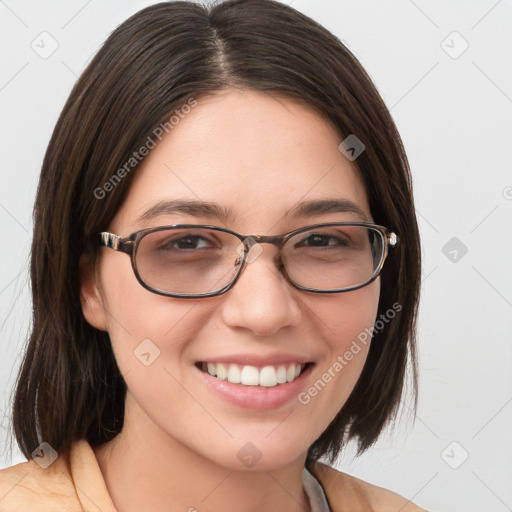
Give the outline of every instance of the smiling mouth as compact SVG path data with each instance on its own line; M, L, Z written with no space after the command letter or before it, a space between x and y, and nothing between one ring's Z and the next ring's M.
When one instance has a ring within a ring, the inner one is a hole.
M275 365L270 365L259 367L249 365L245 365L205 362L200 362L195 363L200 370L220 380L224 380L234 384L240 384L246 386L259 386L268 388L292 382L298 378L312 363L301 364L299 363L290 363Z

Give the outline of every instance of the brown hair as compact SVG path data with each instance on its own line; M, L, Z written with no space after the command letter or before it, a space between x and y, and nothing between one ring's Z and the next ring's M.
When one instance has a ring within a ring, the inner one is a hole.
M108 226L125 198L136 170L129 172L100 200L95 192L111 178L169 115L191 98L198 99L226 87L240 87L286 96L311 105L333 122L343 138L354 133L366 147L356 162L365 183L373 220L395 231L402 239L397 248L391 251L382 271L378 317L398 303L402 308L383 330L375 331L364 369L350 397L323 434L309 447L308 464L325 454L333 461L346 441L356 438L360 453L374 443L385 424L395 416L403 392L408 356L411 362L414 398L416 394L415 328L420 284L420 246L408 164L399 134L379 94L358 61L335 36L314 21L286 5L272 0L232 0L210 7L181 1L156 4L135 14L113 32L79 78L57 122L43 162L34 210L35 222L31 261L33 308L32 331L16 384L13 411L13 430L19 446L27 458L42 440L60 452L68 449L75 440L86 438L93 447L114 438L122 429L126 386L115 361L108 334L89 325L81 312L79 260L83 253L99 254L97 245L90 243Z

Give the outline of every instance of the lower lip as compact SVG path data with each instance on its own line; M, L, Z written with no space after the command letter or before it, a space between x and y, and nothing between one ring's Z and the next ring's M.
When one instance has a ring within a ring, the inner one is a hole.
M292 400L297 398L311 372L314 365L310 364L297 379L291 382L277 385L273 387L249 386L231 383L226 380L221 380L216 378L194 366L194 370L198 372L200 377L210 390L214 391L223 399L233 404L243 408L257 410L267 410L279 408Z

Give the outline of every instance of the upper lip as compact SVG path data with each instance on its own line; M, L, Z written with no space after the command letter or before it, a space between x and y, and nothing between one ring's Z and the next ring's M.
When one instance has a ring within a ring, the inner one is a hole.
M196 362L213 363L236 364L243 365L247 365L259 367L270 366L276 366L281 364L294 363L304 364L313 362L311 358L306 357L289 353L279 353L270 355L246 354L235 354L220 356L216 356L206 357Z

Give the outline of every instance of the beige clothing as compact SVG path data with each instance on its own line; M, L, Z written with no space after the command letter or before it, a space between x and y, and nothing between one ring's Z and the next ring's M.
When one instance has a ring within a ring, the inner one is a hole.
M0 512L116 512L94 453L86 439L73 444L69 457L60 456L45 470L33 460L10 467L0 471ZM317 463L310 470L323 489L331 512L426 512L407 500L392 492L370 484L341 472L321 463Z

